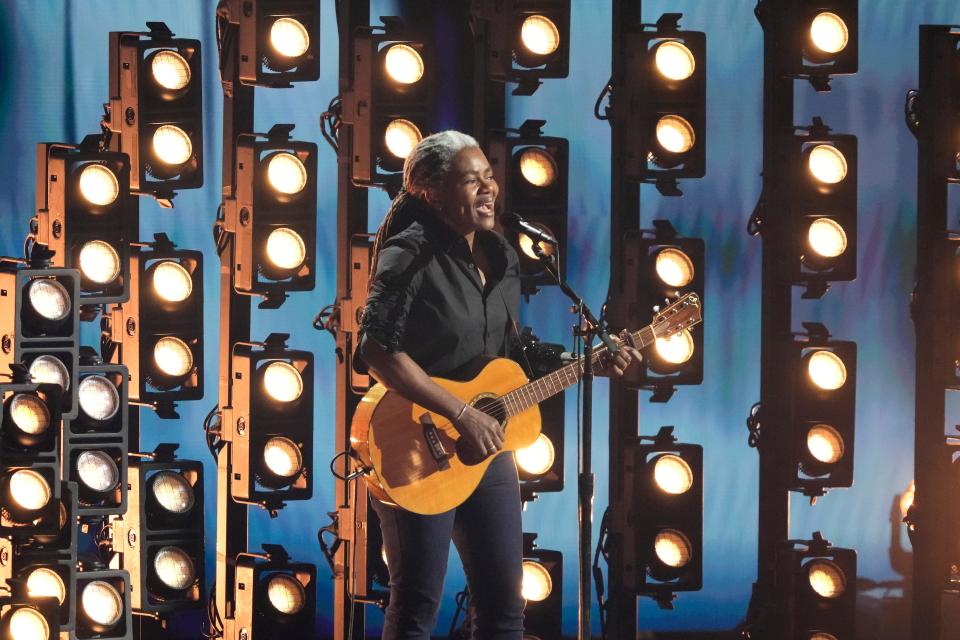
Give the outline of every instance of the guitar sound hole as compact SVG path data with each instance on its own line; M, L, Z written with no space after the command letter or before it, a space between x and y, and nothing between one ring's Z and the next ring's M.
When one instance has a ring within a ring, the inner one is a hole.
M500 398L492 397L482 397L471 403L473 407L495 418L503 426L506 421L506 408L504 403ZM462 437L457 440L456 447L457 456L464 465L471 466L478 464L495 454L486 454L467 443L466 439Z

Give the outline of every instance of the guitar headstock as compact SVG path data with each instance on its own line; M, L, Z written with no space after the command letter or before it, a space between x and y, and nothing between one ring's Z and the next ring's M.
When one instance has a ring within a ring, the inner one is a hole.
M702 322L702 301L697 293L688 293L657 313L654 317L651 326L656 337L665 338L680 332Z

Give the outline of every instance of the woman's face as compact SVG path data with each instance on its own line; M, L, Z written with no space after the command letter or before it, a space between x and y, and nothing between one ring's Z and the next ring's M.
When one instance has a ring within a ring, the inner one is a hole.
M438 210L445 221L459 233L464 235L481 230L492 230L495 221L494 206L499 190L491 168L483 152L478 148L467 148L460 151L454 158L453 168L442 189L427 194L428 201Z

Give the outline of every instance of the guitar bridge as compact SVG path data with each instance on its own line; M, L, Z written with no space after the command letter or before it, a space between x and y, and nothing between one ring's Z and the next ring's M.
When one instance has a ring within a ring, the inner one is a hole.
M449 461L450 455L446 451L440 439L438 431L429 413L425 412L420 416L419 420L422 426L424 438L432 455L440 470L447 470L450 466Z

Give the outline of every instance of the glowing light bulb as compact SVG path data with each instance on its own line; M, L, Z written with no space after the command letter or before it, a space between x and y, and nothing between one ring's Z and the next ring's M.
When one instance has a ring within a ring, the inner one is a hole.
M523 560L522 567L523 574L521 592L525 600L536 602L542 601L550 596L553 587L552 583L552 579L548 570L543 565L538 562L530 560Z
M521 40L523 44L530 52L541 56L550 55L558 50L560 43L560 33L555 23L543 15L531 15L525 19L521 26Z
M542 475L548 472L552 468L555 457L555 450L552 442L545 434L541 433L533 444L515 451L515 456L517 464L522 470L531 475Z
M908 486L901 496L899 504L900 511L902 519L906 517L910 508L913 504L915 496L915 481L911 480Z
M68 316L72 308L70 296L65 287L59 282L50 278L37 278L30 281L27 290L27 296L33 309L44 319L56 322L62 320Z
M81 411L92 419L99 421L105 421L114 417L118 411L120 402L117 387L105 377L98 375L89 375L81 379L78 389L78 396Z
M847 248L847 237L841 225L833 220L826 218L818 218L811 223L808 232L808 243L815 253L826 258L834 258L840 256Z
M411 121L404 119L394 119L387 125L384 135L385 144L389 152L397 158L405 159L422 139L422 135L420 131Z
M835 354L829 351L820 350L813 353L808 359L808 374L813 383L825 390L836 390L843 386L846 380L847 374L843 361Z
M831 464L836 462L842 458L844 453L844 441L839 432L831 426L824 424L817 424L808 431L807 440L807 446L810 453L815 459L823 463Z
M193 153L192 142L188 134L182 129L174 125L162 125L156 129L153 135L153 148L155 156L163 163L174 166L182 165L190 159Z
M119 472L115 461L107 454L101 451L84 451L77 458L76 466L79 479L87 487L98 493L103 493L113 489L119 484Z
M276 52L282 56L290 58L302 56L309 49L310 41L309 33L303 24L297 20L284 17L277 20L271 25L270 34L271 45Z
M280 402L290 402L299 398L303 390L303 381L299 371L289 363L281 361L272 361L264 368L263 383L267 392L271 397Z
M302 458L300 450L292 440L284 437L273 437L268 440L264 447L264 460L267 467L273 474L286 478L294 477L302 468Z
M808 578L810 586L821 597L830 599L838 597L846 590L846 579L840 567L828 560L819 559L811 561L808 565Z
M85 243L81 248L79 255L79 263L80 269L84 276L91 281L98 284L107 284L113 282L119 276L121 268L119 255L114 247L104 241L93 240Z
M181 302L187 299L192 293L192 280L189 272L180 264L171 260L165 260L156 264L153 268L152 283L154 292L163 299L169 302Z
M280 152L273 155L267 163L267 178L272 187L283 194L292 195L301 192L306 185L308 177L306 168L301 160L291 153L285 152Z
M820 144L813 147L809 153L808 162L809 171L818 181L828 184L835 184L840 182L847 176L847 162L841 151L832 145Z
M668 454L658 457L654 465L654 479L660 489L670 494L677 495L685 493L693 486L693 472L687 462L678 456Z
M678 288L686 286L691 282L695 274L693 261L681 249L667 248L658 252L655 261L655 268L660 279L669 286Z
M104 627L113 627L120 619L123 613L123 600L118 590L108 582L101 580L94 580L84 586L81 593L81 606L84 614L94 622Z
M267 259L275 266L280 269L287 270L295 269L304 263L306 256L306 246L300 235L291 229L284 227L277 227L267 236L266 249Z
M656 555L661 562L669 567L676 568L682 567L689 563L692 555L692 548L690 542L681 532L670 529L666 529L657 534L654 541L654 547Z
M186 478L182 475L173 471L163 470L151 477L150 484L153 495L159 505L168 512L179 515L189 512L195 504L195 495L192 487Z
M694 350L694 343L691 332L685 329L666 338L657 338L655 345L656 352L661 359L671 364L682 364L686 362L693 356Z
M190 372L193 367L193 356L189 346L179 338L167 336L158 340L154 347L154 361L159 370L168 375L174 377L183 376Z
M687 79L694 73L696 61L692 53L681 41L667 40L657 46L655 54L655 64L657 69L662 75L671 80L680 81Z
M170 90L180 90L187 86L191 79L191 69L186 59L177 52L172 50L161 50L154 55L151 64L152 73L156 82L163 87Z
M810 27L810 38L815 47L824 53L835 54L845 49L849 41L849 34L847 26L843 19L831 12L820 12L812 21Z
M48 640L50 633L49 625L46 620L39 611L31 607L22 607L15 610L10 616L8 621L9 633L9 637L13 640Z
M41 355L32 361L29 368L29 372L34 381L38 383L47 383L59 385L64 391L69 390L70 386L70 375L65 365L60 359L53 356L45 355Z
M385 56L385 65L387 73L391 79L398 83L408 85L418 82L423 76L425 67L422 57L413 47L405 44L393 44L387 50Z
M166 546L158 550L153 562L153 568L159 580L166 586L171 589L180 591L189 588L194 582L196 578L196 572L192 558L180 548L172 546Z
M38 435L45 433L50 427L50 413L48 407L40 398L35 395L24 393L18 393L12 397L8 409L10 418L15 426L25 434Z
M671 153L678 154L688 152L695 145L695 133L691 124L684 118L674 115L668 115L660 118L656 126L656 135L659 145Z
M19 506L28 511L37 511L46 506L52 496L51 487L45 478L38 472L28 469L21 469L14 472L9 479L9 489L11 497Z
M520 154L519 161L520 171L525 180L534 186L543 188L552 185L556 181L558 170L553 156L541 148L530 147L523 150Z
M56 597L62 605L66 596L66 588L63 580L57 572L47 567L40 567L32 571L27 578L27 588L28 592L31 597Z
M293 577L287 574L277 573L269 577L267 584L267 594L269 602L278 612L288 615L294 615L303 609L305 598L305 594L302 584Z
M90 163L84 166L79 175L79 187L81 195L90 203L99 206L106 206L112 204L118 198L120 189L118 180L113 171L101 164Z

